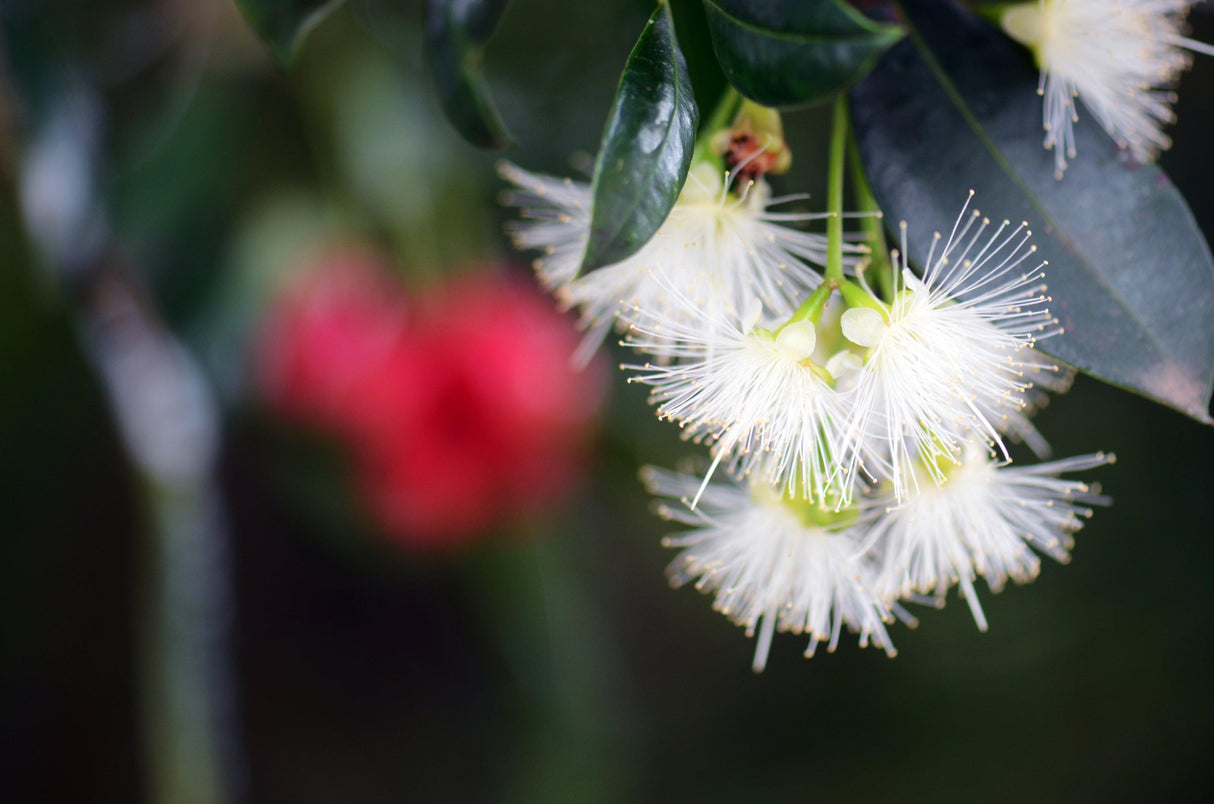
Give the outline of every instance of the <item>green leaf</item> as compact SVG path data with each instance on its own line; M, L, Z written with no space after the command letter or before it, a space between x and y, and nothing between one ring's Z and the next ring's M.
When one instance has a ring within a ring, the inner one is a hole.
M345 0L237 0L238 5L253 28L266 43L278 61L284 65L290 65L297 56L307 35L330 13L342 4Z
M506 6L506 0L427 0L426 54L444 111L455 128L470 143L486 149L500 150L512 145L512 139L496 109L481 70L483 46L494 30Z
M763 105L781 107L810 104L822 101L855 84L870 71L881 54L905 35L900 27L872 22L842 0L703 0L716 56L728 80L744 95Z
M650 18L627 61L603 137L594 172L592 221L581 271L586 272L624 260L638 251L657 231L676 202L690 166L699 118L686 66L678 46L670 10L663 0Z
M949 231L970 188L977 191L975 202L992 217L1027 220L1046 269L1052 312L1060 319L1066 334L1041 341L1039 348L1085 372L1148 397L1206 423L1214 380L1214 260L1182 197L1158 167L1130 164L1089 114L1075 128L1079 154L1061 182L1054 178L1053 155L1042 147L1041 110L1036 73L1027 54L997 30L952 3L939 0L907 0L901 4L913 26L911 38L891 51L869 78L852 92L853 119L862 160L875 195L889 220L907 219L911 228L910 256L921 264L931 241L928 231Z

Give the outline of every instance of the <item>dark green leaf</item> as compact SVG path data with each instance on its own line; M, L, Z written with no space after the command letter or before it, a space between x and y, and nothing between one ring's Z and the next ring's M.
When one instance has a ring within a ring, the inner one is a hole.
M428 0L427 31L426 39L427 57L444 111L453 125L466 140L479 147L497 150L510 146L512 140L493 103L481 70L482 50L505 10L506 0Z
M859 81L871 70L879 55L905 35L899 27L872 22L842 0L704 0L714 50L728 80L744 95L764 105L780 107L810 104L824 100Z
M330 13L342 4L345 0L237 0L238 5L244 13L250 24L267 44L280 63L288 65L294 61L308 33Z
M620 82L595 166L591 229L582 267L583 272L619 262L637 252L656 232L676 202L690 165L699 118L685 63L679 50L669 6L661 1L632 50Z
M876 196L889 220L907 219L912 229L911 258L922 260L931 242L924 232L949 230L970 188L977 190L976 202L993 217L1027 220L1046 267L1052 309L1066 334L1040 342L1041 348L1084 372L1142 394L1206 423L1214 377L1214 260L1182 197L1157 167L1130 164L1089 115L1075 128L1078 152L1062 182L1055 179L1052 153L1043 149L1037 78L1028 55L994 28L948 1L908 0L902 4L913 27L911 38L891 51L869 78L852 92L853 114L861 157Z

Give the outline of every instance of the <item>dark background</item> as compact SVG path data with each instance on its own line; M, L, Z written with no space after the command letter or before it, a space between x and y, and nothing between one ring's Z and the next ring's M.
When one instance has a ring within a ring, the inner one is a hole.
M662 572L669 558L634 472L644 462L670 463L692 450L646 409L642 390L615 383L589 477L579 495L530 538L496 541L443 558L408 555L327 511L343 490L299 481L295 438L251 403L241 381L238 311L252 308L245 270L292 238L354 231L391 251L406 277L478 257L507 256L490 157L463 145L440 118L419 63L416 9L389 15L354 1L316 32L296 69L286 73L269 62L226 0L196 3L88 3L103 25L63 3L54 54L103 64L113 21L145 5L176 10L191 22L141 69L105 84L115 109L104 188L117 234L173 329L202 357L226 404L221 476L232 536L239 738L250 801L687 800L1200 800L1210 787L1214 605L1211 487L1214 432L1171 411L1083 377L1037 419L1059 456L1109 449L1119 461L1093 475L1117 501L1081 531L1071 565L1046 564L1034 584L982 597L992 631L978 634L964 604L922 613L919 630L895 629L896 660L845 639L837 654L802 660L800 638L777 637L765 674L750 672L751 643L692 590L670 591ZM72 303L30 253L15 206L13 163L19 113L10 93L4 100L6 182L0 208L0 799L26 801L134 801L148 796L136 657L148 514L97 380L81 352ZM566 173L570 153L594 151L620 67L647 12L647 4L517 0L489 48L489 75L520 146L509 158L529 168ZM1200 57L1181 83L1173 148L1160 162L1187 198L1206 237L1214 236L1214 60ZM790 186L820 188L825 162L821 109L785 117L796 164ZM683 44L704 109L721 87L693 6L676 3ZM214 6L204 57L193 58L200 7ZM1195 36L1214 41L1212 17L1194 16Z

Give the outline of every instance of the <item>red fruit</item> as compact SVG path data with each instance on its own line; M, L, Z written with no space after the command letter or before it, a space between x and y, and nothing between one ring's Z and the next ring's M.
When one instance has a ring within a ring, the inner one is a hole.
M399 340L407 318L404 296L374 257L354 250L326 255L316 260L277 303L260 328L254 352L255 377L261 397L273 410L289 418L324 427L339 429L358 419L360 402L355 393L368 376L381 371L386 356Z
M606 381L600 364L581 372L570 367L571 356L578 343L578 336L565 318L556 312L551 301L529 284L502 274L478 274L447 287L437 310L431 309L432 329L460 345L466 356L463 368L471 374L472 385L496 401L496 416L502 426L522 431L529 438L562 439L567 433L580 432L595 416Z
M589 429L597 413L606 381L601 364L578 372L569 363L579 337L548 300L527 283L489 271L459 279L415 301L407 323L400 293L385 291L381 277L342 271L340 281L312 280L276 318L270 332L288 342L263 350L267 360L279 360L261 384L275 408L328 427L351 446L359 489L376 519L395 540L417 548L458 545L494 526L511 523L545 510L560 499L579 476ZM306 298L317 291L327 295L319 300Z
M364 394L383 411L360 446L363 486L396 537L410 543L458 542L472 532L539 513L559 500L579 476L589 428L597 413L606 380L599 364L579 373L569 363L579 337L548 300L526 284L501 274L483 273L455 281L425 301L388 368Z

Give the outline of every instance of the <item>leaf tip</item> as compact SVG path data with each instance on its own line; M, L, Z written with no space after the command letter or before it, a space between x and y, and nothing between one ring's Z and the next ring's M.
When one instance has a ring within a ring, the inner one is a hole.
M297 4L274 6L261 0L237 0L237 4L248 22L265 44L276 62L284 69L292 68L297 59L309 34L328 16L345 2L345 0L303 0Z

